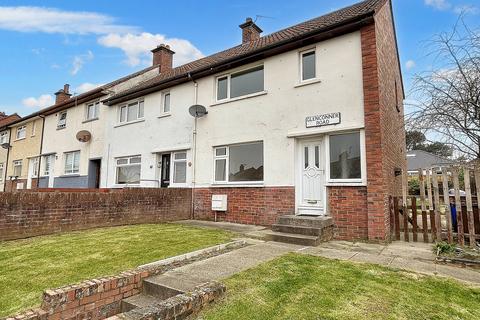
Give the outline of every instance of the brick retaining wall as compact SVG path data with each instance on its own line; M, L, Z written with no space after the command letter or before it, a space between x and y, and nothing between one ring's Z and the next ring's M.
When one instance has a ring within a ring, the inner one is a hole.
M183 188L154 189L144 188L140 189L125 189L114 192L74 192L26 192L0 193L0 240L10 240L54 233L100 227L147 223L158 223L168 221L187 219L191 218L191 189Z

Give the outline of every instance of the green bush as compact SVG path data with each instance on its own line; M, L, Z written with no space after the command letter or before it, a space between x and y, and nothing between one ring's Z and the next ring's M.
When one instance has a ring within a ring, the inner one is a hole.
M454 244L450 244L442 241L443 242L439 242L434 245L434 252L437 254L450 254L455 252L456 247Z
M409 195L419 195L420 193L420 183L418 179L419 178L413 177L409 179L408 184L408 189Z

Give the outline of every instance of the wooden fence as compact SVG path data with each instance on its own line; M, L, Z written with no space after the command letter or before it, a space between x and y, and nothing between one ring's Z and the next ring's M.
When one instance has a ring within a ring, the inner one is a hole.
M480 167L470 168L466 166L456 166L447 168L440 168L418 169L418 176L420 191L419 195L407 195L404 188L403 197L393 197L391 207L394 235L394 239L414 242L421 241L425 242L446 241L450 243L457 242L462 246L467 243L473 248L480 239L480 218L479 214L480 186Z

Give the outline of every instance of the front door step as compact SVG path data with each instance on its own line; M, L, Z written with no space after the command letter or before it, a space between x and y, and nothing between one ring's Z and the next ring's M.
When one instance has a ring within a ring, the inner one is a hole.
M322 242L331 240L333 237L333 218L324 216L318 217L310 217L289 215L279 217L277 224L272 225L272 232L267 233L267 237L269 240L310 246L317 246Z

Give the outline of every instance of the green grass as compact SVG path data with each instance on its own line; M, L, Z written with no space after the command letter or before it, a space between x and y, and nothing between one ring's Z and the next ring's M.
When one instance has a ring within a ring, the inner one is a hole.
M258 320L291 319L446 319L480 319L480 290L453 281L420 275L373 265L352 263L299 254L290 254L226 279L227 295L225 299L215 304L204 312L200 317L207 320L241 319Z
M229 241L233 235L226 232L210 229L203 229L171 224L155 224L105 228L32 238L23 240L0 242L0 317L11 315L31 307L39 306L43 290L74 283L100 276L112 275L138 266L150 262Z

